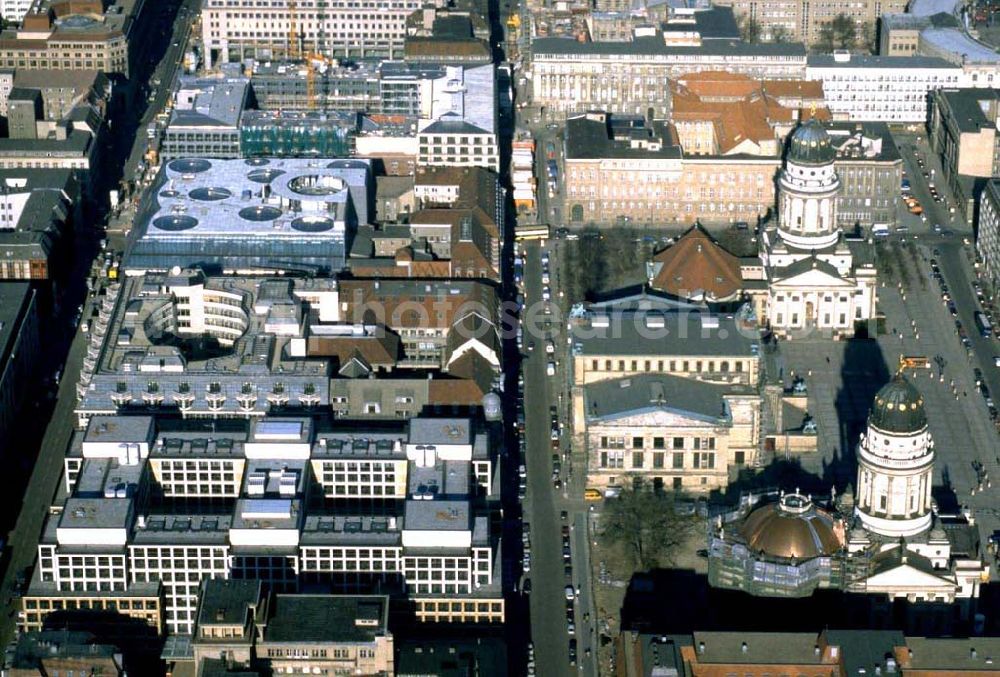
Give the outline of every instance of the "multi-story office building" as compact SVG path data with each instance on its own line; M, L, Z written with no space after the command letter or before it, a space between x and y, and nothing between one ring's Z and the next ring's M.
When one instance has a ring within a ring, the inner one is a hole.
M411 232L415 238L425 237L432 251L438 256L460 260L454 272L456 278L464 275L499 278L500 270L500 252L505 222L504 210L505 191L496 174L481 167L421 167L416 172L413 190L418 209L412 214L410 222ZM432 224L438 219L451 225L450 229L431 230Z
M752 0L723 0L722 4L732 7L737 17L755 21L760 27L763 39L772 39L779 30L786 39L801 41L811 46L819 41L823 27L829 24L839 15L844 14L855 22L855 39L860 42L869 30L873 36L879 16L887 12L903 12L908 4L906 0L864 0L848 4L831 0L779 0L775 2L759 3Z
M0 241L0 280L47 280L56 276L57 271L69 258L72 225L80 219L80 184L74 172L64 169L0 169Z
M493 63L474 67L448 66L443 74L427 83L428 89L422 103L421 117L418 126L418 166L450 166L483 167L499 172L499 157L497 120L496 73Z
M1000 117L1000 90L996 89L939 89L932 93L929 140L933 151L940 155L944 179L955 196L961 212L969 223L973 221L974 205L982 179L1000 174L1000 135L997 130L997 122Z
M269 157L332 158L347 158L353 155L355 137L359 132L362 121L360 114L349 112L336 112L268 111L250 110L243 113L240 121L239 136L240 156L247 158Z
M88 352L79 381L77 413L82 426L93 415L128 411L138 406L177 412L185 416L240 417L264 416L270 409L288 406L315 407L328 405L329 363L291 355L290 343L299 336L303 301L307 298L323 317L337 319L336 282L329 280L247 278L207 278L200 271L184 270L167 275L128 276L109 292L92 327Z
M82 104L94 104L104 117L108 116L107 105L111 98L112 88L108 78L101 72L94 70L26 69L17 71L12 85L21 89L40 91L43 108L41 117L45 120L58 121L67 118L76 107ZM7 114L5 109L2 114Z
M491 530L491 507L499 494L497 454L486 431L467 418L415 418L396 427L368 430L356 423L319 431L308 417L263 418L225 432L154 421L151 416L92 417L85 431L77 435L66 457L62 511L49 515L38 548L38 563L23 602L26 629L43 622L55 604L84 596L126 601L135 589L147 590L154 583L163 601L163 621L170 632L188 635L195 630L200 583L207 578L258 580L277 593L322 585L339 593L389 592L409 606L420 621L503 622L504 612L500 571L500 537ZM145 597L141 612L128 603L121 612L141 616L149 608Z
M87 632L52 629L24 634L16 638L12 653L6 660L5 673L10 677L35 677L46 674L61 675L101 675L105 677L124 677L125 673L123 658L120 648L110 643L103 643L93 634Z
M806 53L802 44L751 44L737 40L704 40L695 45L668 44L662 32L649 35L639 34L631 42L581 42L558 38L539 38L532 42L532 103L539 105L547 117L560 118L597 109L647 116L651 111L654 118L668 119L670 111L669 81L685 74L709 70L722 70L746 75L756 79L804 78L806 68Z
M134 60L141 49L148 33L149 23L144 0L123 0L107 5L89 0L82 2L66 0L34 0L24 17L20 28L9 28L0 32L0 67L22 69L98 70L106 74L128 78L135 65Z
M985 278L992 286L994 294L1000 287L1000 179L992 178L986 182L979 199L980 204L976 237L976 250L982 261L981 270Z
M762 677L769 674L800 674L829 676L862 673L919 675L923 677L947 677L957 675L984 675L994 672L994 658L1000 650L1000 639L993 637L951 638L931 638L907 635L900 631L870 628L862 630L825 630L821 632L697 632L681 635L667 635L652 633L621 633L615 649L618 662L628 673L648 677L659 673L691 677L717 677L724 674L739 674L748 677ZM897 627L899 621L893 621L889 627Z
M251 56L261 61L288 56L294 58L311 52L331 57L363 58L374 56L400 58L403 52L407 17L422 6L420 0L365 0L358 2L347 0L334 0L323 5L297 3L284 0L262 7L248 0L208 0L202 11L202 39L208 64L232 61L240 62Z
M847 231L857 225L868 227L879 224L894 227L897 222L897 193L902 182L903 168L902 158L886 123L828 123L824 125L836 154L834 165L841 187L836 199L836 222Z
M126 266L133 271L166 271L176 266L214 266L224 271L275 272L296 270L319 272L341 271L356 228L373 218L373 180L370 162L358 159L325 160L257 157L246 160L210 160L202 158L181 158L165 163L145 200L143 212L132 232Z
M835 120L925 124L928 118L929 93L937 89L957 86L963 76L962 67L939 58L913 55L901 56L870 56L838 52L832 55L810 55L805 75L809 79L821 81L827 105Z
M251 90L247 78L183 78L174 96L174 106L163 134L161 157L166 160L182 157L199 157L231 159L240 157L240 138L241 118Z
M21 456L20 439L12 433L18 428L18 418L30 398L26 397L26 393L31 393L41 366L38 362L40 348L39 321L39 310L37 306L37 292L25 282L5 282L0 285L0 444L4 451L2 456L8 463Z
M369 59L355 63L340 65L318 61L310 66L280 61L256 63L250 76L256 102L261 109L272 111L304 111L326 113L338 111L393 115L418 116L430 109L435 91L433 81L443 79L448 72L441 62L431 63ZM456 66L462 68L473 66Z
M880 17L878 54L884 56L912 56L917 54L920 43L920 35L926 28L960 28L959 21L952 14L945 12L941 12L931 15L918 15L910 13L885 13Z
M376 60L363 60L356 64L338 65L321 61L310 64L281 61L255 63L250 78L256 103L263 110L332 112L336 111L359 112L379 112L381 107L380 100L380 71L382 67Z
M194 675L210 675L217 666L235 667L274 674L296 673L333 674L345 672L367 675L394 675L394 637L388 629L389 599L384 595L357 596L316 594L284 594L267 591L259 580L206 579L203 583L199 600L195 632L190 640Z
M15 24L20 23L28 12L32 4L31 0L2 0L0 3L0 16L5 22Z
M774 176L781 164L778 156L738 154L728 155L688 155L672 142L666 126L659 122L648 128L640 117L609 115L605 113L591 113L569 119L566 133L564 214L574 223L614 224L620 222L634 222L650 224L687 224L697 220L707 223L729 223L739 221L753 221L767 213L774 205Z
M399 367L421 368L421 377L469 380L454 386L489 392L501 362L498 323L499 301L492 285L475 281L343 280L316 278L207 277L199 271L184 269L165 275L130 275L107 297L92 328L91 342L77 389L80 400L76 411L82 426L93 415L123 413L141 407L148 411L178 413L187 418L253 418L290 407L325 408L332 406L339 416L363 405L365 414L382 414L384 389L338 392L335 400L330 397L330 377L368 379ZM418 403L415 394L408 403L402 391L394 409L418 414L420 410L396 405ZM451 401L439 392L433 399L443 404Z
M343 279L338 282L339 304L342 309L341 320L348 323L384 325L398 335L402 349L400 366L428 369L442 368L448 370L474 357L485 361L494 374L499 371L501 362L499 298L493 284L474 280L428 280L416 283L406 279L385 279L379 280Z

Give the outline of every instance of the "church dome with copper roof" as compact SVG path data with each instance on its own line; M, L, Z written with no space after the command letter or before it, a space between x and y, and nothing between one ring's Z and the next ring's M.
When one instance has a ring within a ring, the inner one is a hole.
M782 495L780 501L756 509L747 516L740 528L741 533L751 551L779 558L805 560L834 554L843 547L845 541L842 523L828 512L815 506L809 497L796 493Z

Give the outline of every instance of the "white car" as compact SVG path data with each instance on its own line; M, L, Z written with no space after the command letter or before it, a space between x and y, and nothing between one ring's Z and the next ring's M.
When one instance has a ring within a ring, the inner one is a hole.
M549 288L548 287L544 287L542 293L542 299L545 301L549 301L551 298L551 292Z
M554 343L550 340L546 341L545 348L546 353L552 355L550 354L554 354L555 350Z
M546 370L546 374L551 377L555 375L555 363L551 361L547 363ZM998 366L1000 366L1000 360L998 360Z
M564 591L566 600L570 600L570 601L575 599L575 591L573 586L567 585Z
M543 273L542 278L542 282L545 286L546 285L550 284L550 278L548 274L547 273Z

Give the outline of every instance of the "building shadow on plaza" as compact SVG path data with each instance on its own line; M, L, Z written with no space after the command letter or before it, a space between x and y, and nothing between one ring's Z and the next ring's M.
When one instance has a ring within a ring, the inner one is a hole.
M854 485L857 471L855 450L866 424L868 415L875 395L893 376L894 370L886 361L884 354L877 341L872 338L858 337L846 341L840 371L840 381L834 400L837 422L836 435L829 439L820 440L820 454L828 450L822 447L829 447L830 455L824 458L822 475L825 486L835 486L839 493L849 484Z
M713 588L709 585L707 576L688 569L660 569L644 574L636 574L630 582L621 611L621 629L658 634L682 634L694 631L736 631L819 632L826 628L845 629L897 629L916 636L938 636L968 633L972 629L956 618L953 607L946 604L910 604L905 599L890 602L883 596L850 594L835 590L817 590L811 596L798 598L756 597L740 591Z

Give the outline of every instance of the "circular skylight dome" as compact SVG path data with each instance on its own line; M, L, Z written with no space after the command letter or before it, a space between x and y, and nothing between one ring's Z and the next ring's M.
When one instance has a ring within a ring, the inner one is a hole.
M198 225L198 220L193 217L185 215L170 215L156 218L153 222L154 226L161 230L174 232L187 230L193 228Z
M219 187L201 187L193 190L189 193L189 197L195 200L204 201L216 201L223 200L232 196L232 192L227 189Z
M173 171L188 174L200 173L206 171L211 168L211 164L208 160L188 158L182 158L171 161L168 165L168 168Z
M339 159L331 162L327 165L327 168L336 169L334 168L346 169L350 168L359 169L368 169L368 164L360 160L354 159Z
M272 221L281 216L282 210L272 206L262 205L260 206L247 207L239 210L239 216L245 220L257 222Z
M245 164L251 166L258 167L267 165L270 161L266 158L254 157L245 160Z
M263 184L271 183L277 177L285 173L283 170L277 169L258 169L248 173L247 178L252 181Z
M325 175L301 175L295 177L288 182L288 186L292 191L301 195L312 196L326 196L333 195L341 191L345 188L345 184L343 180L338 177Z
M56 25L63 29L76 30L85 30L99 25L99 21L92 16L81 14L71 14L60 18L55 21Z
M335 222L331 219L326 217L316 216L308 216L294 219L291 223L291 227L299 232L315 233L328 231L334 228Z

